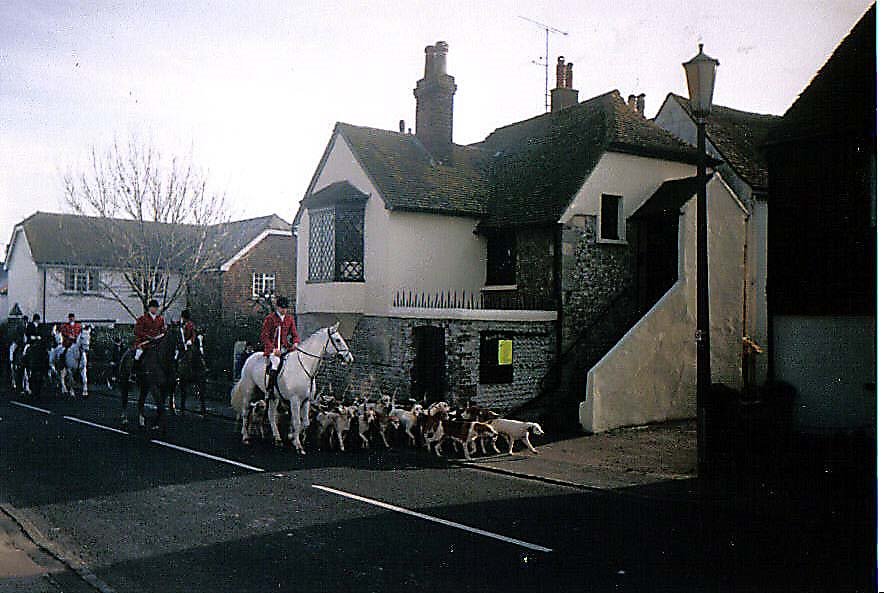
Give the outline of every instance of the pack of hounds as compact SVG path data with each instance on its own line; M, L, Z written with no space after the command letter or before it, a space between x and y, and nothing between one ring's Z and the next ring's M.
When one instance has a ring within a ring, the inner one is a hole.
M441 457L444 444L449 443L469 461L479 449L483 455L501 452L497 442L502 440L508 454L512 455L515 444L520 442L533 453L539 453L529 440L531 435L539 436L545 434L538 423L504 418L490 409L470 404L458 409L444 401L427 404L417 403L412 400L401 406L396 403L395 396L383 395L373 400L365 396L346 399L335 397L329 385L321 389L311 410L309 430L305 432L305 439L312 439L317 449L346 450L349 441L362 448L370 448L374 440L387 449L393 439L415 447L421 446ZM252 435L265 438L270 432L265 400L252 402L246 422Z

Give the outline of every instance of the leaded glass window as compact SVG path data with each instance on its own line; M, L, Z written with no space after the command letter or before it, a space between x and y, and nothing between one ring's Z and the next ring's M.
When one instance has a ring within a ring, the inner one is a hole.
M334 280L335 272L335 208L326 208L309 211L309 255L308 280L312 282L329 282Z

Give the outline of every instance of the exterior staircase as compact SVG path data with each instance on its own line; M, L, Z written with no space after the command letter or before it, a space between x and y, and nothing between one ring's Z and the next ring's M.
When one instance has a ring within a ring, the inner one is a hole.
M513 411L513 416L521 419L538 421L547 429L560 434L579 433L580 429L578 418L578 407L585 397L587 372L606 354L647 311L639 306L635 287L629 286L614 296L605 308L592 318L552 364L540 383L538 396Z

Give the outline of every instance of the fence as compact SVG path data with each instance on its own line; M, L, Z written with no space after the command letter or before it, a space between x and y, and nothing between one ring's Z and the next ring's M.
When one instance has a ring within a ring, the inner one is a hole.
M394 293L392 307L402 308L447 309L502 310L556 311L557 306L554 298L521 293L516 291L491 291L476 293L464 291L438 291L433 293L421 291L407 290L401 290Z

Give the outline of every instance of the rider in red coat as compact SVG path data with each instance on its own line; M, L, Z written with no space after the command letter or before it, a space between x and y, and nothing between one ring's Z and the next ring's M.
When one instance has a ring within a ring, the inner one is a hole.
M76 321L76 317L74 313L68 313L68 322L59 328L59 332L62 337L62 345L63 349L58 359L61 364L65 364L63 362L66 358L67 351L76 341L82 331L82 327L80 323Z
M181 330L185 349L187 349L194 344L197 338L196 326L192 320L189 310L186 309L181 312L182 325Z
M134 330L135 338L134 342L135 352L135 361L139 360L142 354L144 348L149 347L152 341L165 333L166 329L164 318L158 312L160 304L154 299L148 303L148 312L139 317L136 321Z
M286 353L292 350L300 341L295 325L294 317L288 314L288 299L284 297L278 297L276 303L276 311L264 318L260 339L263 348L268 376L267 389L265 393L265 400L268 396L275 389L281 358Z
M59 328L59 332L62 337L62 344L65 349L66 350L75 343L78 337L82 331L82 327L80 323L76 321L76 317L74 313L69 313L68 318L68 322Z

